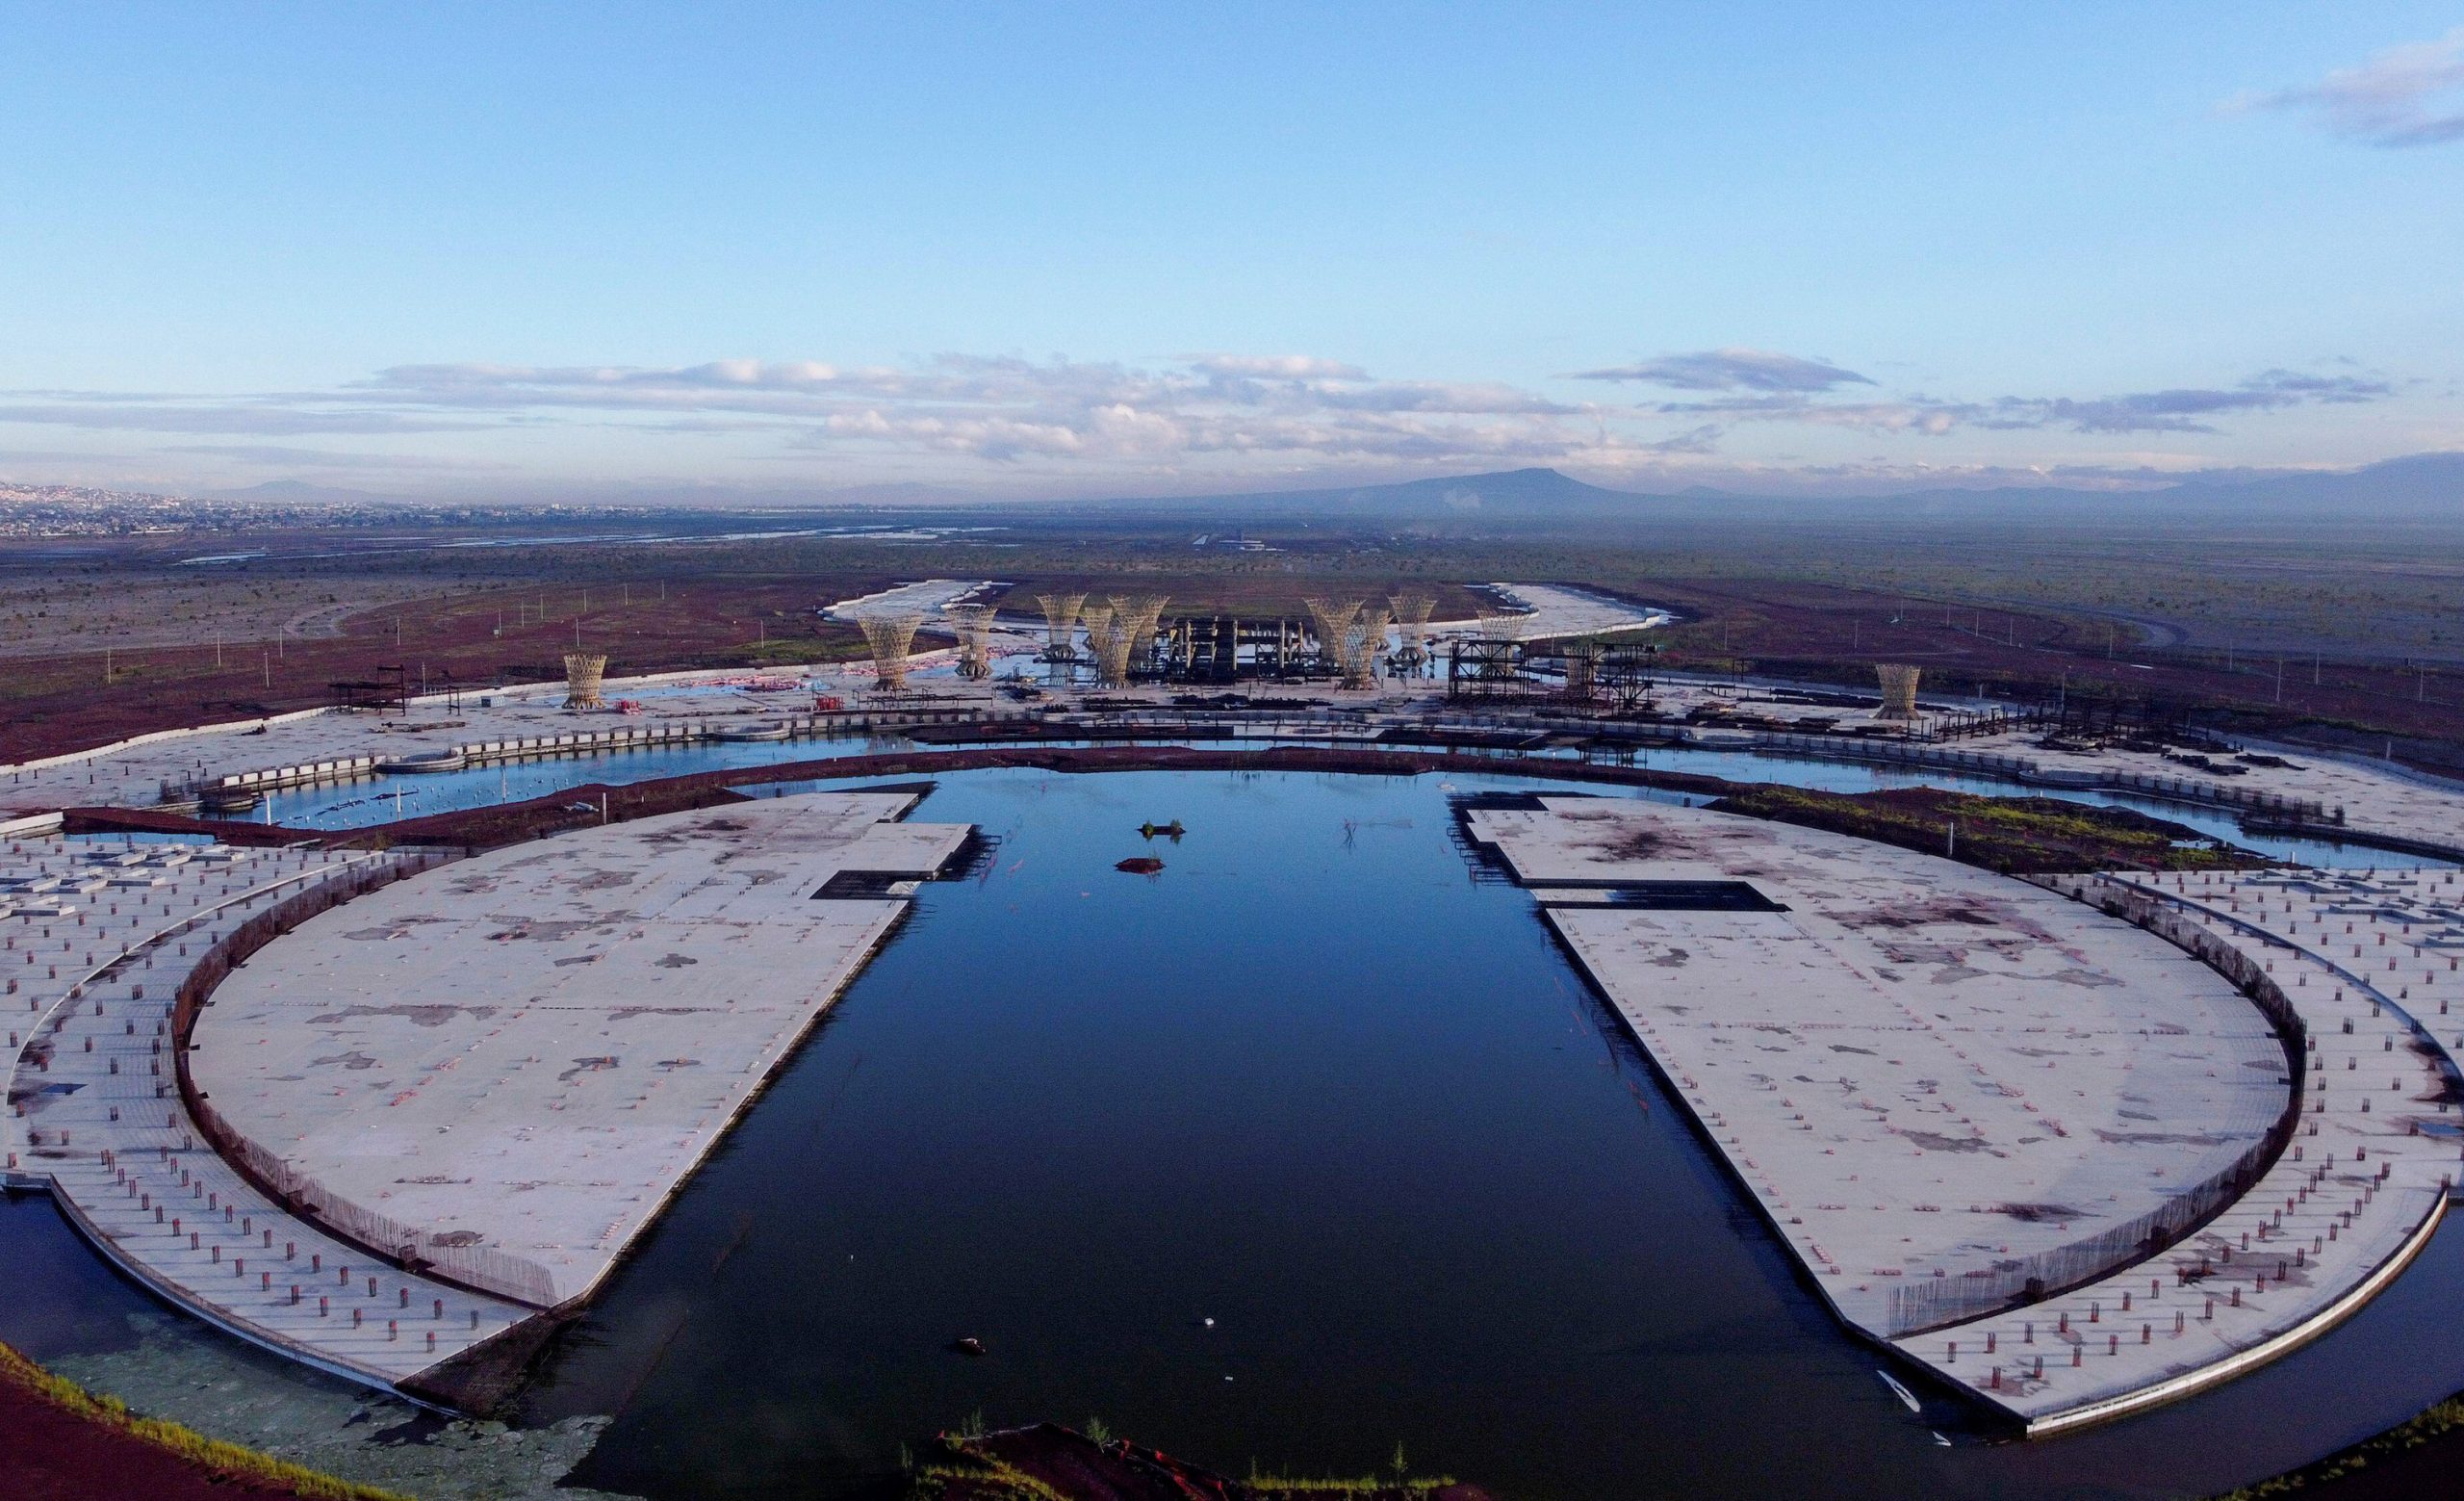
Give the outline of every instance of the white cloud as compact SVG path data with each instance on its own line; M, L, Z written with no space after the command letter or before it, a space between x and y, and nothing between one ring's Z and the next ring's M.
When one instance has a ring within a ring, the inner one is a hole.
M2010 396L1963 399L1881 391L1870 377L1822 360L1731 348L1584 373L1578 379L1655 382L1676 394L1642 403L1566 401L1503 381L1379 379L1354 364L1314 356L1209 354L1164 366L952 352L890 366L721 358L679 366L437 364L394 367L343 388L220 397L0 391L0 424L276 440L303 435L471 433L494 436L427 445L441 455L489 458L563 448L566 464L634 463L690 440L696 468L822 453L950 475L980 464L1013 477L1036 466L1095 485L1121 476L1238 479L1340 470L1475 468L1560 463L1639 471L1707 461L1741 426L1919 437L2051 429L2103 436L2140 432L2200 433L2287 408L2387 401L2396 388L2367 372L2267 371L2233 384L2078 398ZM259 443L264 462L277 463L275 443ZM531 439L540 430L588 436Z
M1819 359L1808 359L1780 352L1739 348L1663 356L1629 365L1578 372L1569 378L1615 382L1634 382L1675 389L1708 391L1816 392L1849 384L1875 384L1868 377Z
M2225 102L2224 110L2235 114L2260 110L2292 110L2309 113L2331 134L2383 147L2418 146L2464 140L2464 26L2436 39L2388 47L2357 66L2332 70L2315 86L2246 95Z
M1213 354L1190 357L1187 362L1191 369L1209 375L1292 380L1355 380L1367 378L1362 369L1343 362L1304 355L1276 355L1269 356Z

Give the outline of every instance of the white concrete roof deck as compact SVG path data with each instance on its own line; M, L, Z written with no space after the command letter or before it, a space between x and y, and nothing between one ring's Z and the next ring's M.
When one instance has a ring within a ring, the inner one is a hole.
M168 1032L171 997L184 975L233 929L275 904L333 877L391 864L395 856L287 851L234 866L200 860L180 870L181 886L132 904L100 932L102 966L63 974L33 999L49 1055L45 1068L12 1048L13 1095L27 1101L27 1115L7 1120L17 1177L46 1184L70 1217L108 1256L161 1296L241 1336L338 1374L392 1387L531 1317L532 1309L397 1271L274 1205L202 1144L175 1088ZM46 849L12 851L48 864L77 858L56 841Z
M2344 809L2348 826L2457 843L2464 836L2464 789L2393 767L2380 768L2348 758L2289 752L2290 766L2249 768L2245 775L2220 780L2165 759L2161 754L2115 747L2090 752L2048 749L2040 744L2041 732L2015 732L1960 741L1961 748L2023 756L2049 771L2133 774L2151 778L2218 784L2242 791L2270 793ZM2391 855L2386 863L2393 867L2406 863L2401 855Z
M223 985L197 1028L192 1074L235 1129L349 1201L437 1236L524 1258L549 1269L557 1302L589 1294L893 926L904 906L896 900L814 900L811 894L838 870L931 873L961 846L966 825L891 823L915 793L807 793L570 833L458 862L321 915L265 950Z
M1555 905L1559 891L1538 891L1547 918L1679 1089L1843 1318L1882 1338L1892 1333L1892 1291L1912 1281L1960 1275L2069 1244L2155 1209L2258 1144L2288 1100L2282 1052L2266 1022L2221 977L2169 945L2023 883L1919 854L1794 826L1621 798L1544 798L1542 812L1478 810L1470 815L1475 836L1494 842L1524 881L1745 881L1790 911L1776 913Z
M2050 884L2095 898L2107 891L2154 898L2267 968L2304 1021L2312 1048L2299 1126L2291 1148L2250 1190L2194 1234L2152 1259L2042 1303L1898 1341L1902 1354L2009 1411L2034 1435L2061 1431L2189 1394L2294 1349L2351 1313L2402 1270L2439 1224L2460 1163L2456 1119L2443 1098L2451 1065L2433 1038L2451 991L2464 994L2464 981L2444 957L2404 943L2377 944L2400 920L2348 919L2319 893L2374 888L2404 900L2428 888L2452 890L2453 872L2297 880L2278 873L2049 878Z
M0 856L0 879L16 879L54 897L91 876L101 855L137 863L123 867L159 872L162 884L139 889L98 888L98 894L64 903L19 899L0 924L0 1080L13 1096L33 1095L0 1119L0 1164L13 1166L29 1152L30 1136L64 1093L41 1094L48 1076L25 1060L47 1030L60 1022L75 1000L114 972L126 989L146 989L155 998L167 998L188 967L179 961L201 956L216 934L278 897L303 890L362 858L310 850L267 851L254 861L228 861L221 845L208 853L193 846L44 839L12 842ZM54 1044L55 1067L64 1061Z
M2439 942L2464 888L2455 871L2271 871L2183 876L2045 878L2050 889L2160 895L2275 980L2309 1032L2304 1092L2291 1146L2198 1230L2166 1251L2035 1303L1890 1340L1903 1356L2003 1410L2031 1434L2050 1433L2168 1401L2237 1374L2323 1332L2397 1276L2438 1223L2458 1167L2458 1132L2445 1094L2451 1066L2430 1032L2449 1022L2464 1048L2464 971ZM1917 1216L1954 1217L1951 1203L1913 1203L1912 1194L1963 1181L1977 1192L2042 1166L2028 1154L1962 1154L1946 1171L1903 1153L1908 1128L1889 1117L1943 1111L1989 1152L2012 1060L2034 1056L2023 1000L1922 1004L1915 1027L1857 1030L1869 998L1802 952L1842 914L1800 830L1636 803L1545 798L1541 813L1479 810L1470 819L1528 879L1744 879L1798 911L1777 914L1598 907L1604 890L1541 890L1548 917L1621 1010L1843 1318L1887 1337L1888 1309L1859 1288L1841 1247L1883 1252L1877 1229L1908 1231L1902 1250L1940 1247L1936 1273L1904 1256L1901 1272L1940 1281L1987 1271L2032 1248L2022 1235L1984 1257L1984 1238L1954 1245ZM2255 1006L2232 995L2242 1025L2184 1026L2185 1016L2208 1010L2223 977L2164 940L2076 903L2069 916L2024 908L2025 921L2070 961L2156 945L2176 955L2085 1003L2057 996L2075 1052L2049 1057L2072 1087L2071 1122L2100 1089L2141 1126L2098 1130L2072 1181L2121 1181L2148 1140L2216 1142L2202 1168L2150 1174L2137 1187L2161 1199L2234 1157L2220 1149L2263 1134L2290 1091L2254 1082L2282 1073L2282 1050ZM1932 1030L1974 1074L1938 1069L1930 1089L1894 1064L1853 1112L1841 1110L1817 1071L1781 1072L1844 1035L1906 1060ZM1898 908L1890 943L1932 938L1949 901L1971 910L2012 882L1887 848L1844 842L1871 867L1929 877ZM2249 1070L2245 1089L2203 1087L2176 1068L2200 1055ZM2108 1010L2126 1055L2100 1058L2081 1010ZM1963 974L1951 987L1964 1002L1974 977ZM1809 1187L1833 1195L1806 1212ZM1805 894L1834 905L1809 916Z

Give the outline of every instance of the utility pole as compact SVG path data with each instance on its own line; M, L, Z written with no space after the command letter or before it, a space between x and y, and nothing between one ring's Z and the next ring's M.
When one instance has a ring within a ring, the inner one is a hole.
M269 690L270 686L270 670L272 656L270 651L263 652L263 660L264 685Z

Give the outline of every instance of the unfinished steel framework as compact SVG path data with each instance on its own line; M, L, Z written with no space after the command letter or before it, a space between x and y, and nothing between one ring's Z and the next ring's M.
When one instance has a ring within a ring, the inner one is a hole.
M1877 718L1905 720L1914 718L1916 713L1916 697L1921 669L1916 665L1882 662L1875 667L1882 688L1882 701Z
M946 606L945 611L959 642L958 671L961 677L971 680L981 680L991 675L991 660L989 634L995 611L994 607L981 604Z
M565 708L577 710L603 708L602 686L606 659L603 654L573 652L564 654L563 660L567 674L568 693Z
M1060 662L1074 660L1076 657L1073 633L1087 600L1085 593L1037 595L1037 604L1044 615L1047 627L1047 646L1043 655L1046 660Z
M1325 675L1313 649L1309 624L1296 618L1199 615L1176 618L1162 632L1163 649L1157 667L1164 679L1175 682L1227 684L1247 678L1292 681Z
M1485 699L1519 696L1527 692L1530 685L1525 669L1525 649L1514 634L1520 617L1482 612L1476 636L1452 640L1448 659L1448 695L1450 699Z
M865 615L859 620L876 665L876 691L886 693L904 692L913 638L922 622L922 616L911 614Z
M1546 692L1551 677L1559 681L1558 694L1570 704L1589 708L1604 707L1614 713L1630 713L1649 706L1656 684L1652 667L1656 646L1597 637L1576 637L1554 644L1525 645L1522 654L1522 674L1530 692Z
M1564 695L1568 700L1587 704L1592 701L1597 690L1598 669L1603 644L1594 638L1578 638L1565 643L1563 650L1564 673Z

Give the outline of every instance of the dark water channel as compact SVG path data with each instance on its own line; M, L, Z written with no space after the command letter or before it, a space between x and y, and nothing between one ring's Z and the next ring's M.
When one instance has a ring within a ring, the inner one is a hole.
M1469 778L993 770L946 776L915 817L977 823L1002 844L980 878L926 887L911 918L561 1345L526 1399L525 1421L616 1414L574 1483L665 1500L752 1496L871 1497L897 1493L902 1449L948 1426L1099 1418L1119 1434L1231 1473L1361 1474L1395 1455L1527 1501L1631 1496L2199 1496L2307 1461L2464 1386L2464 1337L2451 1323L2464 1277L2464 1234L2449 1230L2387 1294L2333 1334L2245 1380L2143 1418L2040 1444L1994 1442L1959 1399L1930 1390L1913 1413L1878 1378L1879 1358L1838 1330L1513 887L1479 883L1449 839L1448 792L1542 784ZM0 1334L41 1356L108 1342L141 1296L113 1279L39 1199L0 1209ZM1153 853L1167 867L1153 878L1116 872L1115 861ZM1138 835L1146 819L1187 828L1179 844ZM962 1334L988 1347L979 1360L947 1350Z
M916 816L976 822L1003 842L981 881L927 889L912 927L877 961L578 1332L531 1401L534 1417L614 1410L619 1419L577 1481L662 1497L873 1493L896 1467L899 1444L981 1414L991 1425L1100 1417L1116 1431L1229 1472L1362 1473L1394 1455L1520 1496L2185 1493L2222 1486L2302 1459L2464 1384L2464 1340L2436 1339L2409 1379L2373 1383L2368 1368L2411 1338L2402 1310L2426 1286L2454 1287L2458 1248L2444 1245L2375 1315L2256 1380L2157 1418L2047 1445L1985 1445L1955 1399L1911 1413L1815 1303L1514 888L1475 884L1449 833L1440 779L1145 773L1069 777L1021 770L951 776ZM1116 860L1153 851L1168 867L1153 879L1115 872ZM1189 837L1149 846L1135 826L1178 818ZM982 1360L945 1350L960 1334L986 1342Z

